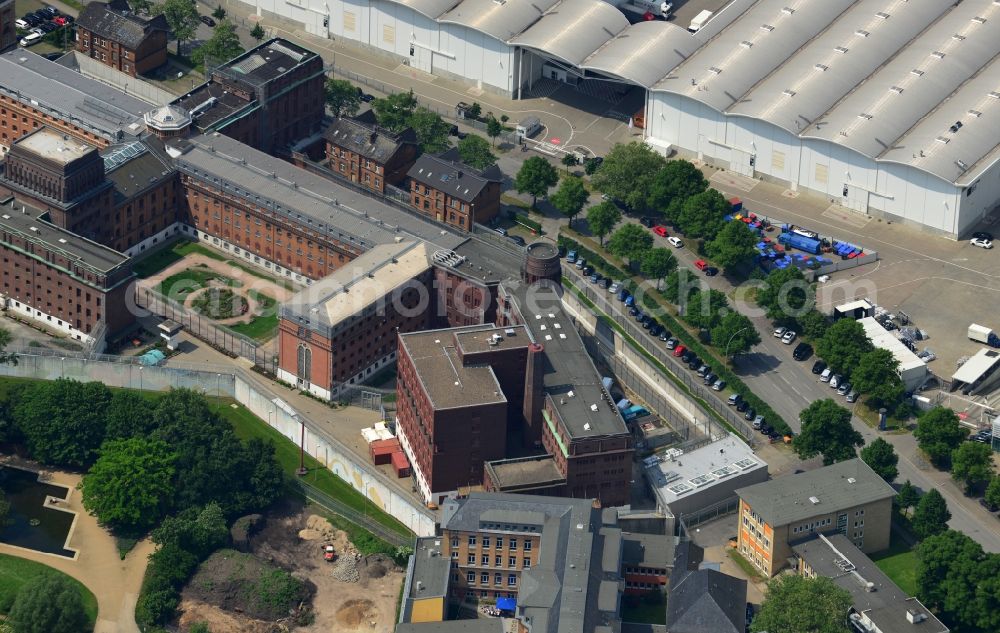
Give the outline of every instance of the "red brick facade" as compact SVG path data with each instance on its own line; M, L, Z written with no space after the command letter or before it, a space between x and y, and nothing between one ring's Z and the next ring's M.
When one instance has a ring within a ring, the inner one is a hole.
M76 50L108 66L133 77L147 73L167 63L167 32L160 30L154 30L145 37L137 48L129 48L124 44L92 32L79 25L76 32Z
M101 148L106 147L110 144L109 140L92 132L87 131L24 103L11 96L5 95L0 95L0 145L5 153L16 140L29 133L44 126L48 126L73 137Z
M500 182L490 182L472 202L465 202L443 191L411 179L411 204L420 213L432 219L458 228L462 230L469 231L473 223L488 224L498 215L500 208Z

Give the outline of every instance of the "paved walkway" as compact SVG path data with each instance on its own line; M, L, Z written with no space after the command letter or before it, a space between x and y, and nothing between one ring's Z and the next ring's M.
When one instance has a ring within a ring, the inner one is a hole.
M82 498L77 486L81 479L79 475L55 471L49 472L47 481L71 488L68 503L59 505L78 513L68 540L68 547L79 551L75 560L0 543L0 552L45 564L80 581L94 594L98 602L98 616L94 633L140 633L134 618L134 610L149 555L154 549L153 543L147 539L139 543L124 560L120 559L114 538L82 507ZM38 467L12 457L4 457L2 461L5 465L18 466L33 470Z

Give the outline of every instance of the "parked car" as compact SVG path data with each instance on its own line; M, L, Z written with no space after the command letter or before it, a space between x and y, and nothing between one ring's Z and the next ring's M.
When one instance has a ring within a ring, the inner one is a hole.
M719 268L712 266L710 266L704 269L705 276L712 277L719 273Z
M588 278L591 283L595 283L595 284L602 280L603 280L603 276L601 274L597 272L593 272Z
M993 243L991 240L987 240L979 238L973 238L969 241L971 245L985 249L993 249Z
M579 258L576 260L575 267L579 270L581 270L587 266L585 258Z
M692 360L697 358L697 355L692 351L688 349L685 349L681 356L682 361L691 364ZM695 369L698 367L696 365Z
M668 342L672 337L672 333L665 328L660 332L659 337L661 341Z
M52 19L52 23L56 24L58 26L64 26L68 24L67 16L59 15Z
M611 283L608 289L609 292L613 293L617 293L621 287L621 283L616 281L616 282Z
M668 233L667 228L661 225L657 225L652 228L652 230L655 234L661 237L667 237Z
M673 357L681 357L686 350L685 346L681 344L676 344L673 350Z
M697 372L699 376L704 376L710 372L710 366L703 363L697 367Z
M644 329L651 330L653 325L655 324L655 320L650 316L646 315L641 324Z
M519 246L522 247L526 246L526 242L523 237L515 235L513 236L509 236L508 239Z
M852 389L845 397L845 398L848 403L855 403L859 395L856 390Z
M662 325L656 322L651 324L650 331L650 335L655 337L659 337L664 331L664 329Z
M566 261L571 264L575 263L577 259L577 251L571 249L566 256Z
M54 7L49 5L45 5L35 13L42 13L50 19L55 17L59 14L58 10Z
M747 408L744 414L744 419L749 421L756 418L756 411L751 407Z
M823 371L827 369L827 364L822 360L817 360L813 365L811 370L813 374L817 375L822 373Z
M727 403L729 406L734 406L740 403L743 399L741 395L737 393L734 393L729 396Z
M200 15L199 19L202 23L210 27L216 27L216 22L211 17L204 15Z
M603 289L607 289L611 284L611 280L607 278L603 278L605 279L600 280L597 285Z
M581 272L584 277L590 277L595 271L594 266L588 265L582 268Z
M502 227L498 227L494 229L496 233L497 233L502 236L506 237L508 234L506 228Z
M628 307L634 306L635 304L635 298L632 294L628 294L624 300L625 305Z
M845 381L840 383L837 389L837 394L845 396L851 391L851 384Z
M781 340L783 344L790 345L794 341L797 336L796 331L788 330L782 335Z
M36 32L31 32L22 37L19 42L21 47L28 47L38 43L42 40L42 35Z
M773 336L776 338L781 338L788 330L788 328L782 326L782 327L775 328L773 332Z
M670 350L674 350L678 344L678 339L670 337L665 343L666 349Z
M362 102L369 103L375 100L374 95L367 93L363 93L360 98ZM456 135L460 138L464 138L464 133L460 132Z
M667 239L668 242L676 248L683 248L683 241L679 238L675 236L669 236Z
M801 342L793 349L793 358L798 361L804 360L813 354L813 348L807 343Z
M724 390L727 385L726 381L721 379L717 379L710 387L715 391L720 391Z
M830 377L829 382L829 386L834 389L838 388L843 380L843 376L839 374L835 374Z
M833 374L831 369L827 367L821 371L819 380L822 382L829 382L831 379Z
M706 386L709 386L715 383L718 378L716 374L710 372L704 376L703 381Z
M60 27L52 22L44 22L36 28L40 29L45 34L52 32L56 30Z
M629 307L628 314L629 316L634 317L640 312L639 308L638 308L633 305Z
M638 323L642 323L642 322L646 317L645 313L640 310L639 310L635 316L634 314L635 321Z
M1000 507L996 506L997 505L991 503L984 498L979 498L979 504L990 512L996 512Z
M640 218L640 224L647 228L652 228L656 225L657 218L648 216Z
M708 264L705 260L699 259L694 262L693 263L695 267L699 270L704 271L708 266Z
M741 413L747 410L750 406L748 401L744 399L739 402L736 406L736 410Z
M23 17L15 20L15 26L20 29L25 30L33 26Z
M972 238L979 239L992 242L994 238L992 233L984 231L977 231L972 234Z

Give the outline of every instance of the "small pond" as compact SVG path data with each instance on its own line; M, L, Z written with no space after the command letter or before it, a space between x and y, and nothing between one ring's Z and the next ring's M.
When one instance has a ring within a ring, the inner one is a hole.
M0 484L10 505L10 523L0 530L0 541L15 546L72 558L76 552L63 548L76 515L76 513L53 509L43 506L48 496L66 499L70 491L67 487L38 481L37 473L10 467L0 467Z

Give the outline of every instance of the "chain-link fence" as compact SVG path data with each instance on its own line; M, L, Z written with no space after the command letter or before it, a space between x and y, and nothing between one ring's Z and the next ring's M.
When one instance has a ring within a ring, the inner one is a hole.
M275 374L278 368L278 358L276 354L266 352L254 340L217 325L211 320L203 317L189 310L177 302L163 296L153 289L136 285L135 297L136 305L164 318L172 320L184 326L192 335L231 356L246 358L268 373Z
M589 282L573 267L564 267L563 272L587 299L591 301L599 310L612 319L634 340L642 346L643 353L651 355L693 394L713 407L714 411L753 446L755 442L755 434L751 425L727 406L720 393L705 385L702 377L691 371L656 338L652 336L622 310L617 302L613 301L613 295ZM721 426L709 413L699 406L699 417L704 417L710 427L707 434L717 438L729 431Z
M391 545L400 546L412 546L413 538L404 536L384 526L363 512L359 512L340 501L325 493L307 481L307 479L299 478L294 481L305 497L333 513L344 517L374 534Z

